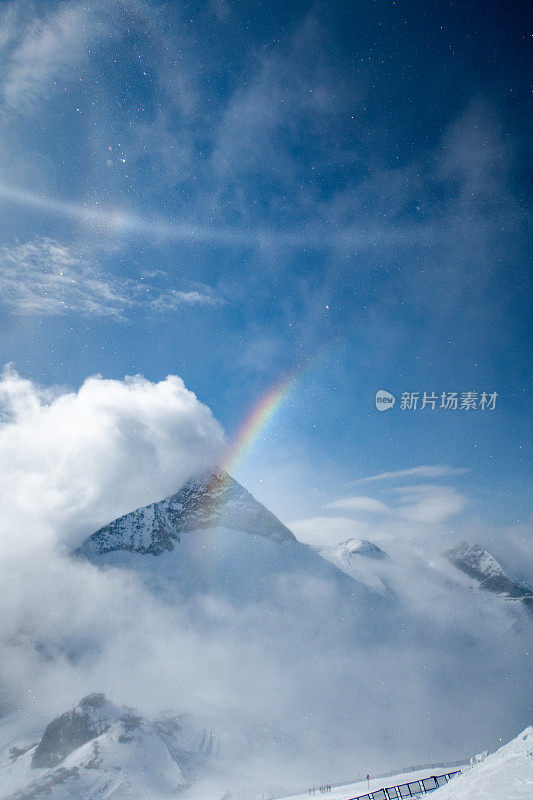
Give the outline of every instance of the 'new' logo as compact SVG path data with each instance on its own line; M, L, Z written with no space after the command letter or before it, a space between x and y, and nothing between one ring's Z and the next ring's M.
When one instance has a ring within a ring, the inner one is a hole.
M391 409L394 405L396 400L395 396L388 392L384 390L377 390L375 398L376 409L379 411L385 411Z

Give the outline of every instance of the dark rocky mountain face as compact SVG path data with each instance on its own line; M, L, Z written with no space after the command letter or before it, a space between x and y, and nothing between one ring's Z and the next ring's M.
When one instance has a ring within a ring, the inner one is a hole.
M46 728L42 738L34 752L31 763L31 768L51 768L57 766L73 751L105 732L107 728L106 721L96 712L104 707L106 697L102 694L93 694L83 699L77 707L61 715L52 721Z

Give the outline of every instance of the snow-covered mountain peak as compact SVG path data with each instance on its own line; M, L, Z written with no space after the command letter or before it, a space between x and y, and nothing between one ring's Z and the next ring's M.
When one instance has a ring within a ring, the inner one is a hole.
M31 764L32 768L49 768L57 766L73 751L87 742L98 737L108 730L113 725L120 724L126 729L132 729L139 724L140 718L134 716L130 709L116 707L106 699L104 694L92 694L82 699L77 706L54 719L46 728L40 741L33 753Z
M102 693L86 696L73 708L57 717L47 725L39 741L11 743L6 755L0 753L0 782L3 800L28 800L35 797L50 796L55 800L72 800L98 796L139 800L149 796L172 798L202 775L206 764L216 753L216 740L214 734L187 716L150 720L130 708L113 705Z
M508 598L522 600L529 606L533 598L533 591L527 586L511 579L506 573L501 565L492 554L480 545L463 542L445 554L449 561L466 574L480 582L480 588L503 595Z
M224 471L220 470L214 473L203 474L190 480L177 492L166 499L132 511L103 527L87 539L77 552L88 556L120 550L156 555L173 549L183 533L220 527L261 536L278 543L295 539L292 533L242 486Z
M323 546L315 548L320 556L334 565L359 583L365 586L373 592L384 596L390 594L390 589L379 569L380 562L386 562L388 557L384 550L368 540L362 540L352 538L333 546Z
M354 538L350 538L339 546L348 551L352 555L359 555L374 558L386 558L387 554L382 549L372 542L365 540L359 540Z

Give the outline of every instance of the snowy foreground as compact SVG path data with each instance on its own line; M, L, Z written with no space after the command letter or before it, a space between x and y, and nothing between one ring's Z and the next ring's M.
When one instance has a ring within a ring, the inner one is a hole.
M147 720L130 709L113 705L102 694L85 697L75 708L52 720L39 740L30 720L24 732L17 717L4 719L0 729L8 746L0 752L0 800L36 800L43 797L52 800L168 800L270 800L272 795L262 792L225 790L221 778L213 783L205 772L206 763L213 758L217 745L212 735L189 718ZM533 796L533 727L529 727L491 756L476 756L442 787L429 793L438 800L530 800ZM371 800L383 800L383 789L407 784L452 772L456 769L450 766L421 769L335 787L324 793L317 786L314 791L285 797L280 800L349 800L370 794ZM400 793L399 797L414 796L425 797L418 785Z
M462 773L452 778L448 784L429 793L436 800L533 800L533 727L529 726L517 737L494 753L485 758L476 757L471 764L462 768ZM449 771L444 769L435 768L399 774L370 781L368 788L367 780L335 788L325 794L318 790L311 796L309 792L284 798L283 800L307 800L311 797L333 800L349 800L368 793L376 792L384 787L403 784Z

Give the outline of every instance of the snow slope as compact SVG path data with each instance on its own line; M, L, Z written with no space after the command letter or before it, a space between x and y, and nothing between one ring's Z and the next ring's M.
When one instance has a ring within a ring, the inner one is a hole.
M442 775L463 767L440 767L436 766L400 772L377 778L371 777L369 781L360 779L354 782L340 786L333 786L331 790L325 793L320 791L320 784L315 784L316 792L310 796L324 800L351 800L361 795L368 794L368 792L376 792L385 787L397 786L411 782L425 779L437 775ZM278 800L309 800L309 791L284 797ZM437 796L433 791L430 796Z
M369 782L362 780L341 786L332 787L331 791L323 793L318 789L310 796L332 800L348 800L387 787L397 786L459 769L461 774L456 775L445 785L420 797L429 796L435 800L530 800L533 796L533 727L529 726L521 734L489 756L474 756L469 764L458 767L435 767L394 774L385 777L371 778ZM310 795L308 791L297 795L284 796L281 800L309 800Z
M530 800L533 796L533 727L529 726L520 735L480 762L474 763L450 783L431 794L436 800Z

